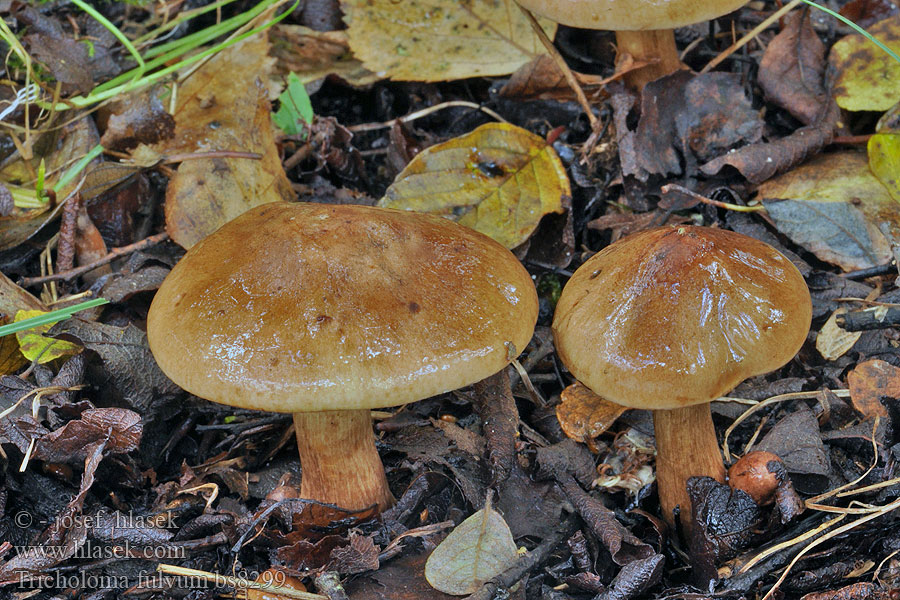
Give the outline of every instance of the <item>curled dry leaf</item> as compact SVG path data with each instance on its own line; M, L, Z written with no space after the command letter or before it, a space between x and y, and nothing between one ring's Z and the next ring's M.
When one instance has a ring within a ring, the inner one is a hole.
M384 207L439 214L488 235L509 248L517 247L529 238L545 214L564 212L563 199L571 196L570 184L563 165L553 148L542 138L516 126L503 123L485 124L470 133L431 147L418 154L398 176L378 205Z
M544 48L514 0L459 2L455 0L423 0L416 2L372 2L368 0L343 0L341 4L348 27L349 42L354 54L362 60L365 67L381 76L397 80L438 81L510 74L543 52ZM554 35L556 25L543 19L542 25L550 38Z
M568 437L578 441L585 441L595 438L605 432L628 408L604 399L579 382L563 389L561 396L561 402L556 409L557 417L564 432Z
M848 374L847 378L851 401L855 409L869 419L879 415L883 418L888 416L887 409L881 401L881 397L900 398L900 369L882 360L872 359L859 364Z
M851 34L836 42L832 48L829 58L830 63L837 73L834 88L834 96L839 106L844 109L854 111L883 111L888 109L900 100L900 86L896 85L900 77L900 64L886 53L859 34ZM900 15L895 14L867 28L868 33L889 47L895 52L900 52Z
M823 357L827 360L835 360L850 350L855 344L861 336L863 332L850 332L845 330L837 325L836 320L837 315L846 313L846 308L840 308L833 312L819 332L816 339L816 348Z
M431 586L444 593L454 595L465 595L474 593L485 582L495 577L510 567L517 557L517 549L509 528L502 516L491 508L489 501L486 506L469 517L453 530L430 555L425 566L425 577Z

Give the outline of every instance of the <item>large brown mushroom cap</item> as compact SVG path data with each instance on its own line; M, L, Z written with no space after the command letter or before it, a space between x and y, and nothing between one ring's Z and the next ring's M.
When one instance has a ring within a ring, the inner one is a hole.
M148 318L148 339L162 370L177 384L194 394L223 404L281 412L361 409L398 405L473 383L502 369L510 360L508 343L520 352L530 340L537 317L537 296L530 276L510 252L486 236L439 217L363 206L274 203L253 208L194 246L171 272L155 296Z
M721 16L737 9L746 4L747 0L517 0L519 4L531 11L559 23L583 29L626 30L648 30L671 29L705 21Z
M811 303L808 289L799 271L788 259L763 242L729 231L700 227L664 227L635 234L605 248L580 267L566 285L557 306L553 326L558 353L575 377L597 393L614 402L634 408L669 409L705 403L725 393L750 376L771 371L790 361L805 341L811 321Z

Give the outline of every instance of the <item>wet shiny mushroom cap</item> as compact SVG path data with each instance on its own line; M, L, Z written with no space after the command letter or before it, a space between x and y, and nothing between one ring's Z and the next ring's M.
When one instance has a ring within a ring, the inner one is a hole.
M558 354L576 378L597 393L614 402L634 408L669 409L705 403L728 392L746 378L773 370L790 361L805 341L811 320L811 303L808 289L799 271L784 256L765 243L734 232L704 227L664 227L635 234L606 247L578 269L565 287L556 308L553 327Z
M517 0L519 4L533 12L559 23L583 29L624 30L647 30L670 29L710 20L736 10L745 4L747 0Z
M174 268L155 296L148 318L148 339L160 367L174 382L195 395L229 405L280 412L360 409L400 405L472 383L501 370L530 340L537 317L537 296L530 276L510 252L486 236L442 218L415 213L352 205L273 203L253 208L194 246Z

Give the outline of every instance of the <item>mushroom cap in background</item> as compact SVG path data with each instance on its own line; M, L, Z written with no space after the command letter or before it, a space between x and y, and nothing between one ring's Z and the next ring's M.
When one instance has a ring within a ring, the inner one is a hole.
M747 0L516 0L520 5L536 14L565 25L585 29L618 30L648 30L671 29L709 20L731 12L746 4Z
M508 250L488 237L438 216L362 206L302 203L272 203L253 208L195 245L170 273L154 298L148 317L148 341L160 367L178 385L197 396L228 405L279 412L346 410L400 405L476 382L502 369L530 340L537 317L538 299L530 275ZM511 357L507 341L516 349Z
M581 266L565 286L556 308L553 327L558 355L575 377L598 394L623 406L648 409L673 409L711 401L724 394L746 378L774 370L788 362L804 343L811 323L811 300L805 281L794 265L774 248L755 239L726 230L691 226L650 229L612 243Z

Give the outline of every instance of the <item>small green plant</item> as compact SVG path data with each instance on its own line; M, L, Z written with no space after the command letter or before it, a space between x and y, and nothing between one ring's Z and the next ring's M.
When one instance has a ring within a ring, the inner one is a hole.
M279 97L280 107L272 116L273 121L287 136L301 136L305 139L307 131L313 120L314 115L310 99L303 84L295 73L290 73L288 77L288 85Z

